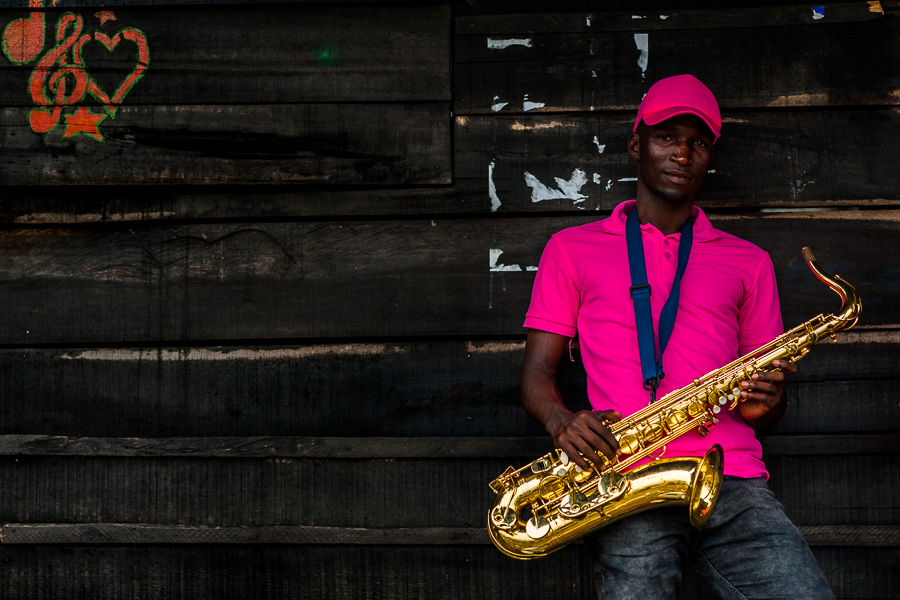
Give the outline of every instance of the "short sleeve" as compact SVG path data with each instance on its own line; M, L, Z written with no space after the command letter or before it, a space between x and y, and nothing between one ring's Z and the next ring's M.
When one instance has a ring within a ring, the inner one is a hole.
M748 288L748 292L740 308L739 319L740 330L739 339L739 354L743 355L776 338L784 332L776 281L773 267L770 257L766 254Z
M524 327L536 329L570 337L575 337L578 311L580 300L580 291L570 263L557 236L553 236L545 248L541 258L536 276L530 305L526 315Z

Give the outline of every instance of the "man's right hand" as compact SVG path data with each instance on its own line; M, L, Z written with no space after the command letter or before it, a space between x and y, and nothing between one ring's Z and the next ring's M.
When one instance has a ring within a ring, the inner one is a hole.
M605 461L602 457L615 458L619 445L606 424L619 421L622 414L613 410L571 412L564 404L557 382L558 365L569 342L569 337L533 329L528 332L520 379L520 394L524 407L550 433L557 448L563 450L575 464L586 470L592 469L591 463L601 467Z
M621 420L621 413L612 410L596 411L583 410L551 420L546 426L557 448L565 452L572 461L583 469L592 470L592 463L599 468L619 454L619 444L607 425Z

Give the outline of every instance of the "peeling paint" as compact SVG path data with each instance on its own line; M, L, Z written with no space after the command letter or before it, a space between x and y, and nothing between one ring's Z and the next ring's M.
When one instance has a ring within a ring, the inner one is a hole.
M877 13L883 15L885 14L882 6L880 1L875 0L868 2L870 12Z
M489 270L492 272L521 272L523 269L517 264L506 265L502 263L498 263L498 260L501 254L503 254L503 250L496 248L489 248Z
M487 48L499 50L505 49L514 46L521 46L531 48L532 46L532 40L529 38L519 38L499 39L487 38Z
M547 129L580 127L580 124L572 122L563 122L554 120L549 122L541 123L536 123L531 125L516 121L510 127L511 130L516 131L535 131Z
M634 33L635 44L640 53L637 63L642 73L642 81L645 77L649 59L649 35L645 33Z
M523 111L527 112L528 111L544 107L546 103L530 102L528 94L525 94L523 100Z
M518 341L509 341L507 342L479 342L477 346L472 342L468 342L466 348L466 352L474 354L508 352L521 352L524 348L524 342Z
M154 348L142 349L97 349L67 352L60 357L66 360L121 362L163 362L248 360L252 361L271 360L294 360L322 356L372 356L388 354L408 354L408 349L401 346L386 344L325 344L294 348L262 349L238 348L234 349L216 348L158 349Z
M148 219L162 219L177 216L175 211L155 211L154 212L140 213L136 212L103 214L99 213L80 213L75 215L64 213L54 213L46 212L23 215L14 218L13 222L19 224L71 223L92 223L147 220Z
M820 7L812 7L812 16L813 20L819 20L825 18L825 7L824 6Z
M556 189L550 188L542 183L533 175L526 171L524 174L526 183L532 190L532 194L531 198L533 203L549 200L558 199L569 199L577 203L581 202L588 197L580 193L581 188L587 183L587 177L585 172L576 168L572 173L570 179L566 181L556 176L554 179L558 187Z
M593 183L598 185L602 184L602 178L600 174L598 173L593 173L593 175L592 179Z
M624 178L620 178L619 177L618 182L635 182L637 181L637 177L626 177Z
M606 145L604 144L600 144L598 136L595 135L593 139L594 144L596 145L600 154L602 155L605 150Z
M494 104L492 104L491 109L495 112L499 112L503 108L508 105L508 102L500 102L499 96L495 96L493 99Z
M493 173L496 161L491 161L488 168L488 186L489 196L491 200L491 211L494 212L500 208L501 204L499 197L498 197L495 184L493 180Z
M800 94L782 95L775 98L766 103L766 106L772 107L789 106L808 106L825 105L829 104L829 96L825 93L810 94L798 93Z

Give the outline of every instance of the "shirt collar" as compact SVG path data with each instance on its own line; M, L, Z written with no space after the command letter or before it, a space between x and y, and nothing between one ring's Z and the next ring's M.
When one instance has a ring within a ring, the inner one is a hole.
M627 215L636 207L636 200L629 200L621 203L616 207L608 218L601 221L600 225L605 232L616 235L625 235ZM693 235L695 242L703 242L713 240L720 237L718 232L712 225L701 208L695 205L691 209L691 218L694 222ZM643 231L647 229L658 231L653 225L646 224L641 226ZM680 233L674 235L681 237Z

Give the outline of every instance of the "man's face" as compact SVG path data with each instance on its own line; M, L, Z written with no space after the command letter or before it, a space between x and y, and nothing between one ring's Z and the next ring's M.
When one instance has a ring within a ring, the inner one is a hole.
M637 160L639 193L648 193L669 203L682 203L691 201L700 189L710 166L712 155L713 136L704 122L694 115L679 115L652 126L641 123L636 134L630 136L628 146L629 154Z

